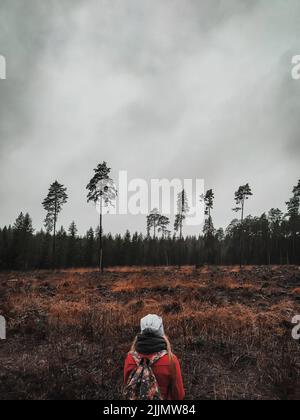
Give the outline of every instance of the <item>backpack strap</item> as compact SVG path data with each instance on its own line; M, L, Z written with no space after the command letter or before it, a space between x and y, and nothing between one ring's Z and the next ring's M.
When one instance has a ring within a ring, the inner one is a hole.
M133 351L129 352L129 353L132 357L137 365L138 367L141 363L142 359L137 352Z
M163 357L169 353L165 350L164 350L155 354L153 357L147 359L150 361L148 366L152 366L153 365L159 360ZM129 353L132 357L137 365L138 366L139 366L144 358L141 358L139 354L138 353L134 351Z
M165 350L164 350L162 351L161 351L156 354L151 358L149 359L150 361L149 366L151 366L155 364L155 363L163 357L169 353Z

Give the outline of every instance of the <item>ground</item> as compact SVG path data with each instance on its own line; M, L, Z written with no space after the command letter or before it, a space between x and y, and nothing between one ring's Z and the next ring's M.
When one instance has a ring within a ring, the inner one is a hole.
M94 270L73 270L49 272L43 271L22 273L0 272L0 314L6 317L8 324L7 341L0 341L0 399L120 399L122 395L122 372L124 358L138 329L140 318L148 313L156 313L163 316L166 332L169 336L175 353L180 357L187 399L300 399L300 343L292 338L292 318L300 312L300 267L251 267L240 269L236 267L185 267L180 270L175 268L117 268L108 270L102 275Z

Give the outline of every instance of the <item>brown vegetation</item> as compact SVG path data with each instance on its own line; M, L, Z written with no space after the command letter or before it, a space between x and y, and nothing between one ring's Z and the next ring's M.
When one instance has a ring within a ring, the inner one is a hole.
M234 267L201 267L197 270L191 267L185 267L180 270L173 268L133 268L111 269L102 275L92 270L71 270L55 272L0 273L0 313L6 317L8 322L8 340L0 342L0 399L119 399L121 395L123 361L132 339L137 332L140 318L147 313L157 313L163 316L166 330L181 361L185 385L188 399L300 399L300 378L299 343L291 338L293 316L300 313L300 271L298 267L253 267L241 269Z

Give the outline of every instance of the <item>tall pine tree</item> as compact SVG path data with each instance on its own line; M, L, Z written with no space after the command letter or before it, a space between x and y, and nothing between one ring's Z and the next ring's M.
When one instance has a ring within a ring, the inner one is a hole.
M111 168L108 168L107 163L103 162L102 164L98 164L97 168L94 169L94 175L91 179L86 188L88 190L87 201L92 202L99 208L99 267L101 272L105 271L104 270L103 257L103 214L104 208L112 205L117 195L117 190L112 179L110 177Z
M56 228L57 224L58 216L61 211L63 206L68 200L68 196L66 192L68 190L64 186L57 181L50 185L49 191L47 196L42 203L43 206L47 213L45 220L45 226L48 232L53 232L52 255L52 261L53 267L55 267L56 261Z

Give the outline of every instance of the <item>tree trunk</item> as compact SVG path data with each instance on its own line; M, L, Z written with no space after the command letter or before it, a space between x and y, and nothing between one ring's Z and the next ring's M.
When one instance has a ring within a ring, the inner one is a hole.
M241 222L240 240L240 268L242 268L243 262L243 228L244 210L244 201L242 204Z
M99 268L100 272L104 273L103 255L103 246L102 227L102 198L101 196L100 203L100 211L99 230Z
M53 247L52 254L53 252L52 259L52 268L54 269L56 266L56 232L57 214L57 200L55 203L54 226L53 227Z
M52 262L53 268L55 268L56 262L56 222L54 222L53 239L53 246L52 255L53 253Z
M181 214L180 227L180 242L182 240L183 226L182 216Z
M293 264L297 263L295 262L296 260L295 245L295 234L293 234L292 241L292 264Z
M181 216L180 225L180 229L179 246L179 261L178 268L181 269L182 263L182 250L183 246L182 239L183 226L182 215Z
M286 240L286 264L289 265L290 263L289 247L289 241L287 237Z

